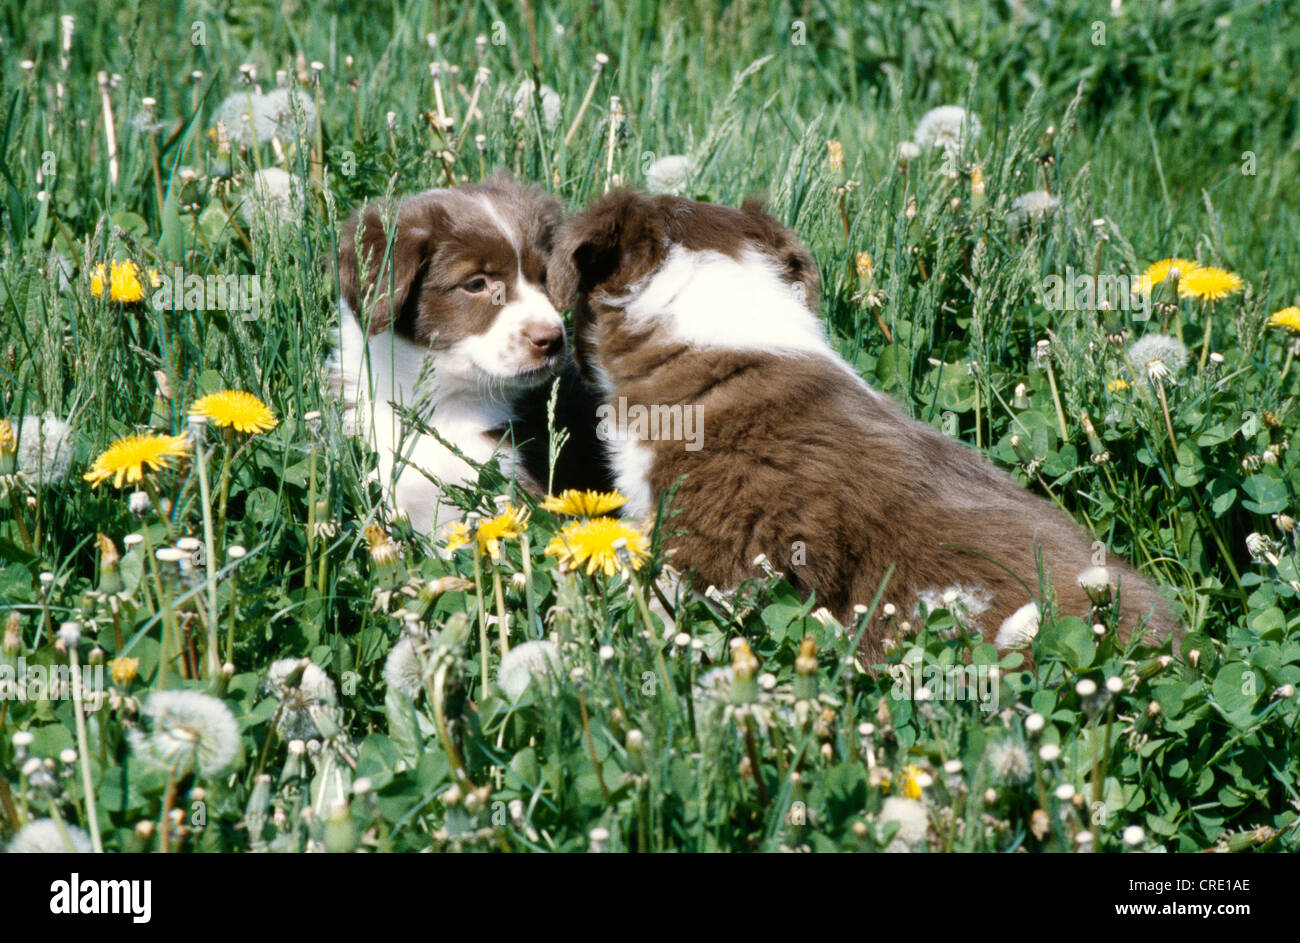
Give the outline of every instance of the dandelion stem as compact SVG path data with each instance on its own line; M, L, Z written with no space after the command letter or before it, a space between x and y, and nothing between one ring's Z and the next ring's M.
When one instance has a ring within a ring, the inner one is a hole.
M93 780L90 765L90 752L83 703L82 676L77 645L69 645L68 652L70 661L74 716L83 789L85 794L85 802L87 823L92 843L92 848L95 853L104 853L100 834Z
M207 635L206 667L208 677L215 677L220 671L220 645L217 625L218 617L217 558L211 506L211 499L207 467L208 454L201 431L195 437L195 463L199 477L206 557L208 608L206 623Z
M629 567L627 571L629 575L638 612L655 655L657 669L660 675L661 683L668 694L670 703L674 710L678 710L677 693L671 681L663 654L663 642L655 631L653 621L645 597L644 587L636 572Z
M1172 423L1165 390L1163 382L1158 378L1154 378L1154 383L1161 404L1166 427L1174 454L1177 455L1178 445Z
M509 625L504 600L503 588L499 563L493 559L492 564L493 587L498 621L498 630L500 654L503 658L509 652Z
M1212 323L1213 307L1208 305L1205 309L1205 327L1198 364L1200 369L1204 369L1207 362L1210 343Z
M580 126L593 98L603 70L603 62L599 57L593 71L592 76L577 113L562 142L566 148L570 145Z
M308 479L308 495L306 549L304 567L304 588L310 588L312 580L312 564L314 544L316 539L315 531L316 517L316 498L317 492L316 473L318 449L315 436L312 436L312 444L309 456Z
M474 547L474 578L476 595L480 645L482 697L487 698L489 690L489 645L483 588L482 570L479 549Z
M527 617L526 634L530 636L536 623L536 602L532 576L531 549L527 532L520 535L522 571L525 581L525 596Z
M1068 441L1069 435L1053 366L1049 358L1046 366L1046 370L1056 412L1061 437L1063 441Z

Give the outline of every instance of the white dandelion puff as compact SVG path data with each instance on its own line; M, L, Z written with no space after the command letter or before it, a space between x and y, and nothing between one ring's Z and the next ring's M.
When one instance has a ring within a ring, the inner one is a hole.
M1177 383L1177 375L1188 366L1189 356L1187 348L1174 337L1161 334L1148 334L1131 343L1127 352L1128 360L1138 375L1149 383L1165 381Z
M1001 740L990 747L987 756L990 767L999 779L1005 782L1022 782L1028 779L1032 771L1031 759L1026 749L1017 742L1010 740Z
M502 658L498 673L497 685L512 702L518 700L527 688L530 680L550 673L561 666L560 653L554 644L546 640L537 640L524 643L512 649Z
M918 800L899 797L890 797L885 800L880 813L880 821L884 823L897 822L899 827L894 837L884 851L891 853L910 852L924 843L929 828L929 817L924 805Z
M238 726L229 708L219 699L196 691L162 690L151 693L141 711L149 732L137 728L129 734L134 753L143 763L171 772L178 776L194 772L207 776L219 775L234 762L239 746Z
M1008 222L1014 229L1028 223L1040 223L1049 218L1060 205L1060 200L1045 190L1036 190L1022 194L1013 201L1008 216Z
M689 175L693 168L691 159L684 155L669 155L651 162L645 173L647 191L651 193L661 193L680 195L686 186Z
M400 691L413 700L417 698L424 685L422 662L417 650L417 645L421 640L417 635L405 634L391 649L385 664L385 679L389 688Z
M336 687L323 669L308 660L295 687L290 680L302 665L303 659L288 658L274 661L267 672L266 689L280 702L279 717L276 728L286 740L308 740L325 738L315 719L323 712L333 711L337 704Z
M92 841L87 832L76 826L69 824L62 825L51 818L43 818L32 821L21 829L14 837L7 849L8 853L71 853L86 854L92 852Z
M19 426L16 459L16 468L31 482L41 485L55 485L65 479L71 467L74 449L70 425L48 413L45 417L26 416L14 423Z
M921 153L921 149L919 145L911 140L900 142L897 146L896 155L899 162L905 165L917 159Z
M232 142L241 145L265 144L274 136L286 137L293 134L297 120L296 113L301 115L302 128L309 128L314 124L316 112L314 103L305 92L284 88L278 88L266 94L244 91L236 92L225 99L216 111L216 121L223 123Z
M1110 570L1104 566L1094 566L1086 569L1079 573L1077 579L1079 586L1088 592L1104 592L1110 588Z
M561 97L550 85L542 84L538 95L543 126L549 131L554 129L560 117L561 107ZM526 79L519 87L513 97L513 116L516 121L524 121L532 109L535 85L531 79Z
M256 172L251 179L245 198L241 205L241 212L250 224L255 224L260 218L271 222L288 222L301 216L303 205L303 192L302 181L297 177L279 168L266 168Z
M697 719L714 723L721 717L730 701L732 687L734 679L734 672L730 664L710 669L697 678L693 697Z
M913 135L913 142L922 148L942 147L946 150L958 150L967 143L972 143L979 138L982 128L978 117L959 106L947 105L931 109L920 120Z
M1027 647L1038 632L1041 616L1036 603L1030 602L1021 607L1005 619L998 630L995 641L996 648L1007 650L1022 649Z

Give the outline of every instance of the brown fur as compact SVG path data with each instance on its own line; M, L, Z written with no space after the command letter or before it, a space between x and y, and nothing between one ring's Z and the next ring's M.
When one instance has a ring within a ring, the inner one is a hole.
M612 383L610 398L626 397L628 405L683 404L701 406L704 448L691 452L675 441L646 441L653 454L649 483L661 495L681 479L671 526L687 532L670 540L676 567L697 573L698 583L730 587L755 574L754 560L761 552L804 594L813 594L843 622L851 618L854 605L871 602L891 565L894 569L882 597L910 619L922 591L960 584L982 587L993 595L988 609L972 621L991 642L1005 618L1033 598L1043 605L1038 568L1039 554L1063 614L1088 617L1091 605L1075 578L1091 565L1093 539L1053 504L1024 490L982 455L903 414L893 402L862 387L842 365L824 357L745 350L695 349L674 340L659 326L628 330L621 308L600 301L624 292L663 262L671 242L733 255L748 247L770 253L791 283L804 285L810 309L817 299L817 270L792 233L751 203L738 210L619 191L563 226L550 265L549 284L559 304L574 304L578 351ZM1149 632L1161 638L1176 629L1161 595L1130 566L1110 560L1112 586L1118 577L1124 638L1149 617ZM885 628L880 619L864 638L863 657L879 661ZM806 554L803 566L794 561L801 544Z

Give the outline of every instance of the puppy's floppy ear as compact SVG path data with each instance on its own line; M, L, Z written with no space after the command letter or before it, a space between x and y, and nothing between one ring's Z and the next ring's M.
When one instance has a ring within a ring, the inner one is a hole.
M547 291L555 307L561 311L573 308L578 298L611 280L633 255L636 269L648 268L639 257L662 251L663 224L650 199L632 190L620 189L605 196L585 212L573 217L560 228L547 268Z
M373 300L369 331L372 335L399 325L413 287L422 275L442 233L448 229L449 221L445 210L436 199L423 195L404 200L394 213L394 203L381 201L368 205L344 227L340 243L339 274L342 297L360 319L364 316L363 307Z
M759 229L762 238L772 253L784 280L799 292L806 307L814 313L820 312L820 276L815 260L798 239L795 233L766 211L762 200L751 196L742 203L741 211L748 216Z

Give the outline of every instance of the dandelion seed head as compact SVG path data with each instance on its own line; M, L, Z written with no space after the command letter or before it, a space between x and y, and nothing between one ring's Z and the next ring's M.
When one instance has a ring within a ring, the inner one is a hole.
M890 843L884 850L890 853L903 853L913 851L924 843L929 827L929 816L923 803L919 800L900 797L889 797L883 803L879 818L881 823L898 823L898 829Z
M92 842L88 833L77 826L65 823L62 827L53 818L43 818L32 821L19 830L10 843L7 849L8 853L68 853L87 854L92 852Z
M947 150L957 150L966 144L978 140L982 130L978 117L955 105L944 105L930 110L920 120L912 137L915 144L921 148L942 147Z
M1031 760L1026 749L1017 742L1004 739L992 745L987 754L990 767L999 779L1006 782L1022 782L1027 780L1032 770Z
M1187 367L1189 360L1188 349L1174 337L1156 333L1145 335L1132 343L1127 350L1128 360L1140 377L1151 383L1166 381L1175 382L1178 374Z
M561 97L551 86L542 83L538 95L543 126L549 131L554 129L559 120L562 106ZM532 111L535 85L532 79L525 79L515 92L513 99L513 116L516 121L524 121Z
M186 690L163 690L152 692L142 706L141 713L147 729L135 728L129 735L135 756L143 763L179 775L194 773L209 776L220 774L232 764L237 754L240 741L238 727L230 710L220 699L199 692Z
M562 663L558 648L549 640L533 640L514 647L502 658L498 673L497 684L510 701L517 701L524 693L533 678L544 676L560 668Z
M684 190L693 167L691 159L684 155L669 155L653 161L645 172L646 188L649 193L680 195Z

